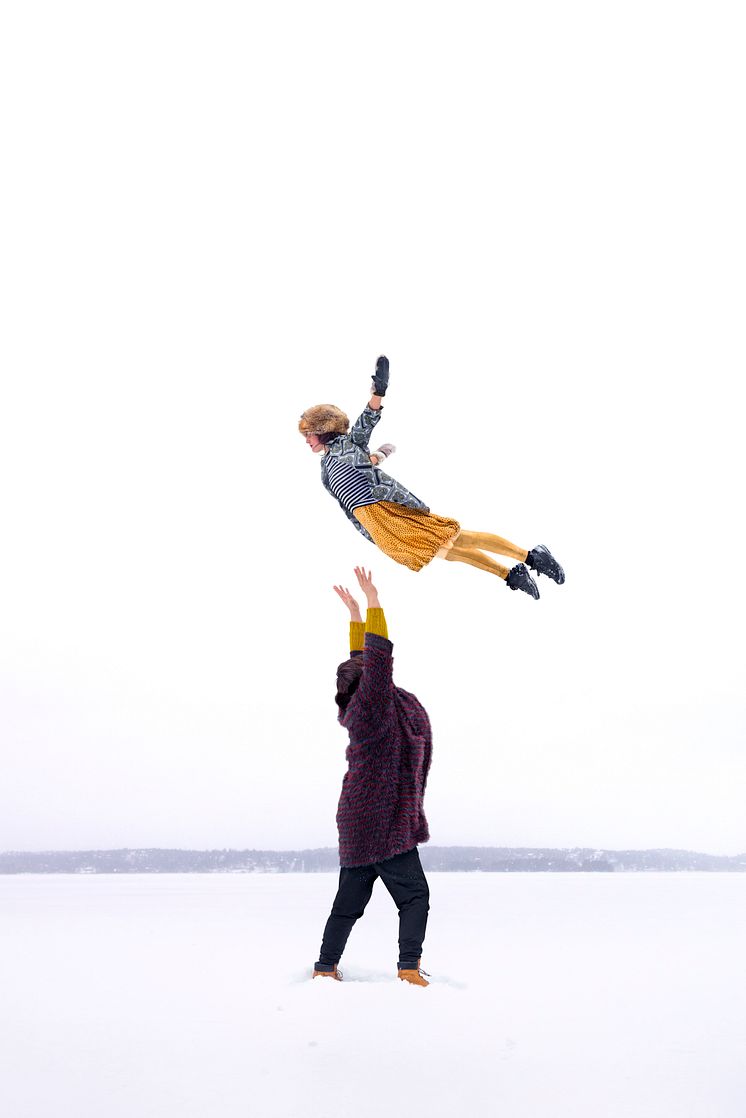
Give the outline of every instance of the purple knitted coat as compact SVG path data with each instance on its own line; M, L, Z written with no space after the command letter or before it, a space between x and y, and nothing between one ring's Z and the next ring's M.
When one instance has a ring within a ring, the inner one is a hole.
M414 695L394 685L392 680L393 646L388 639L366 632L362 678L345 712L340 712L339 721L349 733L347 752L348 770L344 778L337 814L341 867L352 867L373 864L409 850L429 839L428 825L423 810L423 801L432 750L430 722L427 713Z

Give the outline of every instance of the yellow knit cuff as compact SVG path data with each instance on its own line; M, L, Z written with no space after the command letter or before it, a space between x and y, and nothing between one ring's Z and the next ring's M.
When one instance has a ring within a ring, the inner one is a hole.
M365 632L374 634L382 637L388 640L388 631L384 612L382 608L369 608L367 611L365 627Z
M364 651L364 641L365 625L361 620L360 622L350 621L350 652L360 651Z

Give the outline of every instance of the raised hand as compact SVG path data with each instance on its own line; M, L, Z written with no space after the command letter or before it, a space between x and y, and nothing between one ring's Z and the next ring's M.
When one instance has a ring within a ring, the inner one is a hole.
M356 577L361 589L366 596L368 608L380 608L377 590L372 580L372 572L356 566L354 569Z
M362 622L362 617L358 603L347 588L338 585L334 585L334 590L350 611L351 621Z
M389 381L389 360L385 355L380 355L377 360L375 372L373 376L372 388L375 395L382 397L385 395Z

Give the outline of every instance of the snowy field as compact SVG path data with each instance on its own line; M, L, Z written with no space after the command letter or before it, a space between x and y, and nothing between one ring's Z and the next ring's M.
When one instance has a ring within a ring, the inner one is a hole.
M345 983L308 979L337 879L325 875L27 876L0 878L0 1113L6 1118L376 1118L380 1116L502 1115L506 1118L744 1118L746 1105L746 874L431 874L431 922L422 963L433 977L426 991L396 981L396 913L380 882L343 958Z

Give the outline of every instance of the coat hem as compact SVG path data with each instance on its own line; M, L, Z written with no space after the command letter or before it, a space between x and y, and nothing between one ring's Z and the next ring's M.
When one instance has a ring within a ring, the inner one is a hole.
M416 849L421 845L428 842L429 838L406 844L382 856L374 857L365 860L352 862L348 861L343 862L340 856L340 868L348 868L346 869L360 868L389 860L400 855Z

